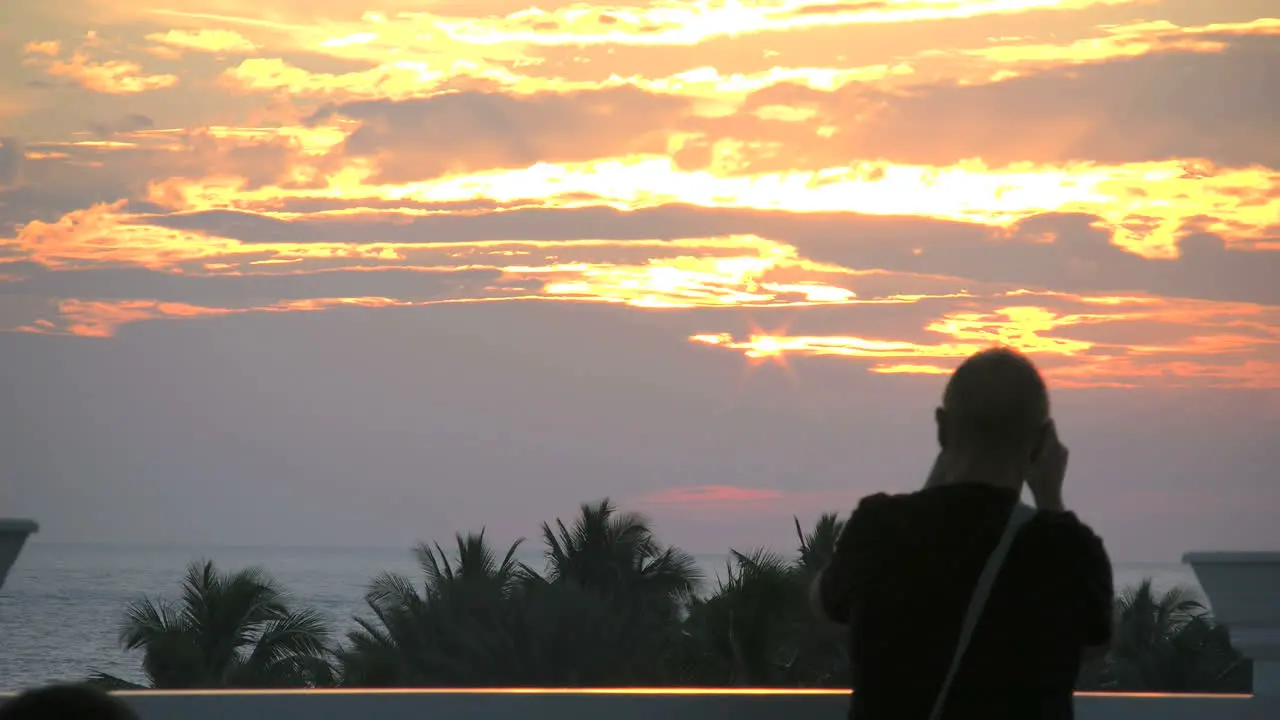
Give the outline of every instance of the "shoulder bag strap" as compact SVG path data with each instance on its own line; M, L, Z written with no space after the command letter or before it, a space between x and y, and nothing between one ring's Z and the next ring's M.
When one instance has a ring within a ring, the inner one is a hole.
M950 689L997 577L1018 532L1036 513L1035 509L1019 501L1015 504L1000 540L988 559L978 579L964 618L960 635L951 664L935 702L928 720L940 720Z

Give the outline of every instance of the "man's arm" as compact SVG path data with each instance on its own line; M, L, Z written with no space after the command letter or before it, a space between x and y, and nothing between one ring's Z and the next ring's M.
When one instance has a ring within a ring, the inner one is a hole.
M1058 553L1057 560L1064 583L1062 590L1072 599L1069 606L1070 618L1062 618L1072 629L1073 635L1081 647L1082 660L1087 663L1103 658L1110 650L1114 625L1114 589L1112 565L1102 540L1072 512L1054 508L1058 511L1049 515L1056 528Z
M1083 649L1082 657L1087 662L1106 655L1110 646L1113 620L1114 592L1111 563L1100 538L1064 506L1063 489L1070 451L1060 440L1053 420L1047 423L1040 453L1027 479L1038 509L1051 512L1064 531L1063 559L1068 573L1069 591L1077 601L1072 606Z
M889 496L881 493L863 499L847 521L838 539L831 559L814 580L809 588L809 602L813 611L818 617L841 624L848 624L853 601L869 558L875 551L875 541L878 535L878 510Z
M1103 542L1090 528L1081 524L1080 552L1081 564L1079 574L1080 601L1079 618L1084 660L1089 661L1106 655L1110 648L1114 625L1114 586L1112 566Z

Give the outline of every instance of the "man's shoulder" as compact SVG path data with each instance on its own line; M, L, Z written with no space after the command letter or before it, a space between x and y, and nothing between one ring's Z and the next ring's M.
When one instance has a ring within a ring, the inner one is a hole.
M1039 529L1042 536L1050 542L1073 546L1085 545L1092 546L1101 546L1102 540L1092 528L1078 517L1075 512L1067 510L1037 510L1032 526Z
M905 501L913 495L913 493L894 493L878 492L862 497L859 502L855 512L865 510L871 512L879 511Z
M916 493L891 493L879 492L862 497L853 512L853 518L862 522L874 522L881 520L898 512L912 504Z
M908 516L917 513L934 514L939 510L990 504L995 498L1004 501L1000 491L978 485L954 486L948 485L897 493L878 492L863 497L854 511L854 517L870 523L880 519Z
M1035 545L1043 552L1054 559L1046 567L1073 568L1073 577L1085 577L1106 580L1108 585L1112 571L1109 556L1102 538L1073 512L1067 511L1040 510L1028 529Z

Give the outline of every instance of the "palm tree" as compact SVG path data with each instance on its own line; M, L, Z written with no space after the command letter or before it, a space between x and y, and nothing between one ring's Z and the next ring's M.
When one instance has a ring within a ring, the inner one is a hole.
M522 540L513 543L500 560L487 543L483 529L478 533L456 536L456 554L452 560L439 544L420 543L412 549L422 573L421 593L410 579L395 573L380 573L370 584L365 600L374 618L356 617L357 629L348 633L348 644L338 652L344 684L370 686L478 685L491 683L498 679L491 674L493 658L486 645L501 644L501 632L512 596L534 573L514 558Z
M375 578L365 598L374 618L356 618L359 628L348 634L348 645L339 652L344 684L354 686L583 686L617 684L652 684L671 677L664 660L674 624L645 604L617 602L583 583L547 580L514 559L519 542L512 545L501 560L489 550L482 533L458 537L458 553L452 562L440 546L419 545L415 550L424 577L421 591L408 579L387 572Z
M718 580L716 591L708 598L692 600L685 625L689 644L684 660L688 672L697 684L736 686L783 686L796 657L795 639L799 623L803 621L804 597L795 566L777 554L758 548L749 554L731 550L731 559L726 568L726 578Z
M1186 588L1176 587L1160 592L1155 590L1151 579L1147 578L1138 585L1123 592L1117 599L1112 649L1105 663L1098 669L1095 684L1118 691L1199 692L1221 692L1247 684L1248 665L1239 651L1232 647L1225 628L1214 623L1205 606Z
M620 512L607 500L583 505L574 522L542 523L547 569L544 577L516 559L519 540L499 554L488 544L484 532L456 536L452 553L437 544L415 546L420 579L385 572L372 579L365 598L370 615L361 618L336 655L342 684L350 686L644 686L665 685L844 686L850 677L846 629L813 618L807 602L808 584L831 557L845 524L834 514L823 514L808 531L793 517L799 548L794 560L763 550L732 552L726 572L708 598L695 595L700 576L689 554L659 543L643 515ZM333 683L325 625L314 611L294 608L274 580L257 568L223 573L206 560L189 566L178 603L143 598L129 605L119 636L124 648L143 651L143 670L155 688L309 687ZM1083 686L1117 690L1248 692L1251 668L1199 601L1181 587L1158 593L1148 579L1117 598L1112 654L1081 674ZM139 687L110 675L96 674L94 682L114 688Z
M572 582L596 590L612 600L664 599L675 610L696 592L702 577L692 556L674 547L664 547L658 543L645 516L632 512L620 513L607 497L595 504L583 504L571 530L558 518L555 529L548 523L542 523L548 579L554 582Z
M817 576L832 560L840 537L847 524L834 513L823 513L809 533L804 533L798 519L792 517L799 542L796 572L802 585L799 591L803 596L801 612L805 621L798 624L797 653L793 673L808 683L824 687L845 686L851 679L850 655L848 641L848 630L843 626L818 620L812 617L808 599L809 586Z
M709 684L788 686L844 686L850 678L849 661L845 629L813 618L807 600L808 586L819 571L829 562L844 524L835 514L823 514L807 534L796 517L793 521L799 543L797 556L793 562L760 548L748 554L731 550L731 560L712 597L692 602L686 626L691 646L690 674Z
M409 579L394 573L381 573L372 581L367 596L373 602L380 604L411 604L415 602L454 602L485 601L505 598L532 571L514 557L524 539L515 540L500 560L485 540L485 529L477 533L455 535L456 553L452 562L438 542L431 546L420 542L412 551L423 575L424 591L420 597Z
M321 615L312 609L291 607L288 597L272 577L256 567L230 572L220 572L210 560L190 564L182 584L181 600L175 603L162 599L142 598L128 605L118 636L124 649L144 651L142 665L150 687L167 689L190 688L271 688L324 686L332 682L328 645L330 631ZM104 673L95 673L92 682L111 687L128 687L134 684Z
M678 667L671 660L679 650L680 620L671 616L669 604L650 595L650 601L629 602L607 596L593 588L576 583L534 578L516 594L502 634L506 644L495 649L495 655L506 663L500 667L511 686L597 687L610 686L668 686L684 682Z
M839 519L836 513L824 513L819 518L811 532L807 534L803 532L798 518L793 517L796 532L800 541L799 552L799 564L810 577L814 576L826 566L834 554L838 540L845 526L845 521Z

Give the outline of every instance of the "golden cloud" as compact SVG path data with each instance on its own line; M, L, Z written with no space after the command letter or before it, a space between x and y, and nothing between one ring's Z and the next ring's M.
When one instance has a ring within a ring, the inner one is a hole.
M33 56L57 57L61 51L61 43L55 39L48 41L34 41L26 43L23 48L23 54L27 56Z
M49 76L65 78L87 90L108 94L121 95L142 93L172 87L179 83L178 76L171 74L146 74L138 63L124 60L93 61L83 50L77 50L66 60L56 58L59 47L55 45L29 54L26 63L39 63Z
M148 40L179 49L213 53L246 53L253 52L261 47L235 31L222 29L202 29L194 31L180 30L170 30L164 33L153 33L146 36Z

